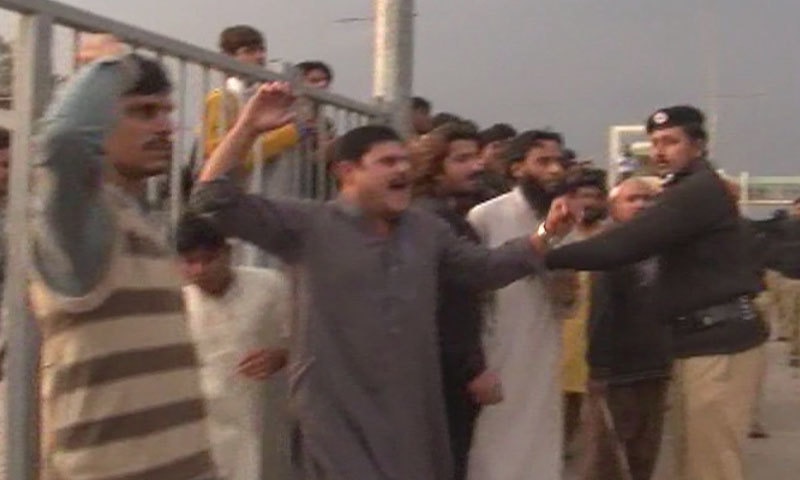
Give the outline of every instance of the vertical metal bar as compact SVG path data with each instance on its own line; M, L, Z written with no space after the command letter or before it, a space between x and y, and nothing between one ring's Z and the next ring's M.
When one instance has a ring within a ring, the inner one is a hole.
M261 196L265 194L264 189L264 175L265 165L264 144L263 137L258 137L253 148L250 149L249 155L252 162L248 180L250 193ZM243 255L243 264L249 266L257 268L261 254L259 248L249 243L242 243ZM231 119L229 131L237 119ZM244 103L240 105L239 114L244 106Z
M292 179L289 195L300 198L310 197L314 190L312 181L313 175L309 167L309 152L312 142L307 136L303 135L296 146L288 154L290 178ZM291 62L283 62L282 72L296 90L302 89L302 74ZM311 110L309 98L303 95L296 104L298 125L306 121Z
M79 67L79 62L78 57L80 46L81 37L81 33L76 29L72 29L72 53L71 70L70 74L74 73Z
M608 158L609 160L607 180L608 188L610 189L618 182L617 178L619 174L619 168L617 162L621 150L620 137L620 133L617 127L611 127L609 134L609 154Z
M194 151L194 174L199 174L207 158L206 145L208 139L206 133L207 127L205 123L207 116L206 107L208 95L210 94L210 70L208 66L204 64L202 72L201 89L203 100L200 119L200 130L198 142Z
M739 180L740 190L740 205L745 207L749 205L750 201L750 177L749 172L741 172Z
M41 116L50 98L52 87L52 48L53 22L50 16L39 14L22 16L19 23L19 35L15 54L14 107L17 118L13 139L10 175L7 232L14 232L8 239L9 254L7 266L4 309L7 316L8 336L7 439L7 478L17 480L33 480L38 477L39 449L39 430L38 363L40 343L39 333L26 305L29 251L28 220L30 165L29 161L35 121Z
M314 102L314 110L316 113L315 123L316 137L312 143L313 148L310 154L310 164L314 174L312 177L316 184L314 188L317 199L324 200L328 198L327 179L327 173L321 161L324 147L328 137L327 121L322 103Z
M185 127L187 119L186 105L187 89L187 74L186 61L179 58L178 77L178 102L177 123L176 127L177 135L173 151L173 159L171 167L170 184L170 232L175 233L177 226L183 207L183 185L182 168L185 164L184 160L186 156L185 151Z
M220 99L219 122L217 126L217 132L216 132L218 144L231 126L227 122L232 121L236 119L228 119L227 104L228 90L227 86L228 76L226 72L221 72L223 76L222 79L222 84L220 88ZM231 92L234 101L238 108L241 108L238 96L235 93ZM210 157L212 152L208 152L208 156Z
M374 83L374 95L378 101L385 103L391 113L391 124L402 136L411 135L410 101L413 81L413 60L414 0L375 0Z

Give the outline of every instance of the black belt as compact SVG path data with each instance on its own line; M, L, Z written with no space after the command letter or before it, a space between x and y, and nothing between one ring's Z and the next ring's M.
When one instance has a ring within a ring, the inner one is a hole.
M688 333L706 329L723 323L740 322L749 322L757 319L758 315L757 311L750 296L741 296L729 302L698 310L689 314L676 318L673 323L673 328L676 332L683 333Z

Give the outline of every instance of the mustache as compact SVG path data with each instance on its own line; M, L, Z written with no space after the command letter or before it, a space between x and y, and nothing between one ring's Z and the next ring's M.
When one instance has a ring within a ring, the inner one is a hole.
M409 184L411 179L409 175L402 175L404 176L400 176L392 178L388 183L390 187L395 186L405 186Z
M171 151L173 148L173 143L171 140L164 138L157 138L147 142L143 145L143 149L147 151Z

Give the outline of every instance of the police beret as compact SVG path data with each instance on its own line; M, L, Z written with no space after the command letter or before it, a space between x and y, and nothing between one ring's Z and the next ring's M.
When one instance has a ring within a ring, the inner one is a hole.
M646 124L646 130L648 134L660 129L676 127L695 124L696 125L703 125L705 118L704 114L698 109L692 106L684 105L679 105L660 109L648 117Z

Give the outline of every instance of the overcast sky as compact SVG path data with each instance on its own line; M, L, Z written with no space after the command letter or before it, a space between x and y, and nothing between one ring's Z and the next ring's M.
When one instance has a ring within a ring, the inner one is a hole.
M800 175L800 137L797 118L800 111L800 44L800 3L796 0L563 0L417 0L415 92L432 99L436 111L453 111L485 125L504 120L521 129L550 126L564 133L570 145L583 155L605 160L609 125L639 123L657 106L687 102L717 111L716 157L720 166L730 172L748 170L757 174ZM335 23L342 17L371 17L371 0L64 0L70 4L190 42L214 48L219 30L234 23L249 23L268 33L270 57L298 61L316 57L330 62L336 70L335 90L366 100L371 92L372 23Z

